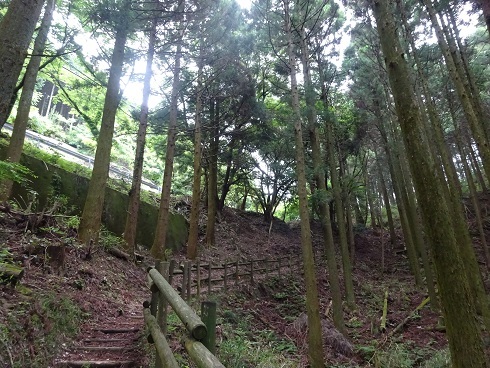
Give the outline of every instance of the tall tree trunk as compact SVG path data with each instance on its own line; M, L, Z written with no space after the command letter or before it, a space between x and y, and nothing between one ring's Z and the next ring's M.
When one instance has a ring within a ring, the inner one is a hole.
M245 185L245 188L242 200L239 207L241 211L245 211L246 210L246 206L249 192L249 186L247 182ZM283 211L286 212L286 211L287 210Z
M366 226L367 222L368 213L371 211L370 202L371 198L372 197L368 198L367 191L366 189L365 196L366 194L365 209L364 213L362 212L360 204L361 198L355 195L353 195L351 206L354 212L356 224L363 225L361 226ZM376 210L374 207L374 203L371 202L372 206L372 211L375 212ZM375 220L374 225L375 228L377 225ZM366 186L363 188L367 189L367 187Z
M11 138L8 146L6 159L11 162L19 163L22 151L34 92L38 71L41 61L41 56L43 53L51 24L55 5L55 0L48 0L46 4L43 19L34 44L32 55L25 71L23 87ZM13 181L3 181L0 185L0 201L10 198Z
M220 104L219 97L211 100L211 106L210 117L212 126L209 145L210 145L208 161L209 163L208 186L207 199L207 212L206 243L208 247L214 246L215 242L215 228L217 213L218 196L217 188L218 166L219 142L219 124L220 120L219 116Z
M173 169L177 131L178 105L178 98L180 90L181 55L182 53L182 41L184 33L184 28L182 22L180 22L177 44L176 49L172 89L170 105L169 123L167 135L167 143L165 165L162 189L160 204L154 240L151 250L153 257L159 260L166 260L166 241L170 212L170 200ZM178 13L182 11L184 4L184 0L179 0Z
M419 264L419 256L422 261L428 293L431 299L431 308L438 311L439 305L437 295L435 289L433 272L423 234L423 226L420 220L417 208L418 204L416 200L413 188L412 178L409 167L406 149L400 149L400 158L397 162L401 186L402 199L407 209L407 218L415 248L417 267ZM446 189L446 184L442 179L441 175L443 174L442 170L435 174L439 174L438 179L441 180L441 185ZM437 155L435 148L431 147L431 154L433 158ZM425 129L428 124L423 124ZM441 167L437 162L435 165Z
M468 141L469 140L467 147L468 147L470 161L473 167L473 171L477 177L482 191L487 192L488 190L486 182L482 172L480 168L480 163L477 158L475 152L471 143L471 139L472 138L467 135L465 135Z
M368 176L367 166L364 171L364 181L365 189L369 211L371 226L373 229L377 226L376 221L376 216L377 208L375 208L373 196L375 185L373 185L372 181L369 180L369 174ZM383 222L379 222L379 226L383 226ZM356 217L358 216L356 213Z
M12 96L26 57L28 48L45 0L12 0L9 5L8 10L0 22L0 124L0 131L8 118Z
M404 194L405 188L399 161L398 152L394 152L401 142L395 142L392 134L388 135L388 131L382 118L378 126L383 142L392 181L401 224L410 268L415 279L415 284L419 286L423 285L418 259L416 255L416 250L415 241L408 219L409 214L408 203ZM375 109L378 116L382 116L379 102L375 101Z
M389 231L390 231L390 241L393 248L396 242L396 236L391 206L387 189L384 177L380 163L378 159L376 159L377 167L378 168L379 182L381 193L385 207L387 215Z
M51 109L52 103L55 93L56 89L56 85L53 83L52 82L52 87L48 98L48 102L46 106L46 108L43 114L41 115L45 116L49 116Z
M435 166L424 138L420 113L412 92L407 64L404 58L393 15L389 8L392 2L388 0L373 0L371 4L376 21L394 100L401 127L416 188L416 192L434 259L440 293L442 308L445 319L453 367L483 367L487 366L481 333L475 317L476 313L472 303L468 280L464 272L461 272L464 268L459 252L449 212L449 207L439 180L434 174L439 168Z
M353 265L355 261L355 245L353 224L352 211L351 199L351 195L348 190L347 185L341 184L341 191L343 207L345 210L345 221L347 237L347 240L349 251L351 265ZM339 174L340 178L339 183L346 183L345 176L345 172L347 171L345 159L341 153L339 146L338 150L339 164Z
M299 201L299 208L301 223L301 239L304 267L304 274L306 286L306 305L308 321L308 353L310 366L313 368L324 368L324 357L320 316L318 293L316 281L316 273L313 254L310 224L307 192L306 169L304 154L304 148L302 134L302 120L299 101L299 94L296 76L296 59L293 41L291 18L289 10L289 0L283 0L285 25L284 29L286 34L287 42L287 47L288 63L290 74L292 105L294 116L296 162L297 186Z
M450 185L449 191L453 213L452 220L456 235L456 239L459 245L459 252L465 268L464 269L468 279L471 293L478 312L482 314L487 330L490 330L490 301L487 296L477 260L473 243L468 230L468 226L464 214L464 210L461 198L453 187ZM453 123L456 127L456 112L454 108L454 104L450 104L449 108Z
M189 223L190 223L189 234L187 246L187 258L192 260L197 258L199 229L199 220L201 197L201 167L202 153L201 144L202 140L201 125L202 104L203 72L203 52L202 37L200 41L198 65L196 104L194 134L194 162L193 166L194 170L193 176L192 201Z
M481 246L485 257L487 271L490 270L490 250L489 250L485 234L481 208L475 183L474 184L473 176L469 167L467 160L467 156L460 138L459 134L455 134L456 140L456 144L461 157L461 161L468 186L470 191L470 195L473 207L475 212L475 216L480 237Z
M477 114L478 118L484 129L488 141L490 138L490 124L488 121L489 115L484 110L484 105L481 98L481 94L476 82L467 57L464 46L461 39L454 14L453 8L449 6L446 11L451 27L445 24L443 16L441 14L440 17L441 23L452 55L456 65L461 68L460 75L465 76L464 81L466 90L471 93L471 101Z
M148 102L151 91L152 68L155 51L156 33L158 20L154 17L149 34L149 40L145 74L143 88L143 97L141 107L138 131L137 135L135 156L131 188L129 194L129 201L125 226L124 237L126 244L126 248L130 253L134 253L136 242L136 233L140 203L140 197L142 178L145 146L148 122L148 112L149 114Z
M340 182L339 175L336 168L337 164L335 150L336 145L335 142L333 128L333 122L334 120L328 111L328 106L325 106L326 113L325 126L328 161L330 169L332 188L334 195L335 210L337 219L337 223L339 230L340 245L342 260L345 290L347 305L352 311L356 307L355 298L352 275L352 267L347 236L347 230L345 220L345 216L342 198L342 190L340 186Z
M436 35L445 60L448 71L463 108L464 113L470 127L481 157L486 176L490 178L490 148L484 127L481 121L479 120L478 115L473 106L471 99L471 92L467 89L461 73L462 67L455 62L447 42L444 37L444 33L440 26L431 0L423 0L430 17Z
M101 127L97 141L97 146L92 174L78 231L79 240L86 245L91 241L97 243L99 237L106 185L110 166L110 158L116 113L119 105L120 99L119 86L124 64L124 51L128 33L128 24L125 23L119 26L116 32L114 49L111 60L111 64L107 89L104 104Z
M338 270L335 255L335 247L328 207L328 201L326 197L327 192L323 159L316 119L317 114L315 106L315 96L311 78L311 74L308 51L306 33L304 28L302 28L301 42L301 57L303 68L303 74L307 112L308 128L310 137L312 154L314 176L317 190L320 194L318 204L322 226L325 253L327 262L328 276L331 291L332 301L333 321L336 328L345 335L347 333L345 327L342 306L342 298ZM326 92L326 87L323 78L323 71L320 70L320 81L322 88L322 93L327 99ZM320 51L317 52L317 64L321 66Z

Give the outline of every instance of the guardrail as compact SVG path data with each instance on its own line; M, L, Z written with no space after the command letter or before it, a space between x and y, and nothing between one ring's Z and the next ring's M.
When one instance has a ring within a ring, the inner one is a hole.
M154 343L157 353L156 357L155 368L169 367L178 368L179 366L171 350L165 337L166 325L167 306L170 305L189 332L189 336L185 342L185 348L192 360L200 368L225 368L214 355L215 349L216 307L216 302L202 302L202 316L205 322L193 310L179 295L172 287L168 281L169 262L157 262L156 268L150 267L148 273L152 295L150 302L143 302L145 322L150 332L149 341Z
M55 150L79 159L90 168L93 166L94 161L94 157L78 152L75 147L73 147L55 139L47 137L33 131L27 130L25 134L26 138L32 140L38 144L41 143ZM129 170L111 163L110 166L110 173L124 179L131 181L133 173ZM145 178L142 178L142 184L155 191L161 191L161 187L158 185ZM3 128L12 132L13 126L7 123L5 123Z

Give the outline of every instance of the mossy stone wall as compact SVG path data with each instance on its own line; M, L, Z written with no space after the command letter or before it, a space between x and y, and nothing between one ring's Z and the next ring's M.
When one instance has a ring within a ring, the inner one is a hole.
M13 190L13 197L22 206L26 206L32 196L29 192L33 190L37 193L37 210L45 208L49 199L58 196L65 196L68 200L68 206L73 206L72 215L81 214L89 185L89 179L27 155L22 155L21 163L32 171L37 177L31 179L31 184L26 188L15 183ZM105 199L102 221L106 228L117 235L122 236L124 230L129 199L128 195L110 188L106 188ZM153 242L158 212L158 208L150 204L142 202L139 210L137 232L137 243L149 248ZM179 250L187 242L188 228L185 218L179 214L171 214L166 243L168 249Z

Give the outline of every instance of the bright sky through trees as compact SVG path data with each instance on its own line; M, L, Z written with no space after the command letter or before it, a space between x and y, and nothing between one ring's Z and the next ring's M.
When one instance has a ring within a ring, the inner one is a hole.
M250 9L252 2L252 0L237 0L237 2L240 6L241 7L245 9Z

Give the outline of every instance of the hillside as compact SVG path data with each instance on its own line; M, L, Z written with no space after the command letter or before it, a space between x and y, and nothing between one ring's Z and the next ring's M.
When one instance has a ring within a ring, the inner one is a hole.
M142 333L141 303L149 297L143 265L137 265L115 257L105 250L119 242L116 238L104 233L102 245L89 250L76 244L74 231L63 217L27 215L3 206L0 213L0 259L23 265L25 273L18 285L2 284L0 300L0 340L4 346L0 351L0 367L42 367L53 366L54 360L77 359L77 352L71 348L82 340L101 338L92 334L94 330L100 331L105 326L123 326L140 329L138 347L124 354L124 359L142 367L150 366L151 351ZM395 248L386 247L384 273L381 273L381 241L388 245L388 234L379 230L365 230L356 234L356 262L353 270L358 309L344 314L349 334L348 341L339 335L330 323L329 293L319 225L314 223L312 227L318 274L318 281L328 366L335 367L412 367L448 367L445 334L439 327L438 316L426 306L410 317L397 333L392 334L393 330L410 315L426 297L424 292L414 287L403 252L401 238ZM219 302L218 355L226 367L301 367L306 366L306 337L304 313L304 287L300 270L292 268L286 277L260 278L253 287L245 282L227 292L211 296ZM215 247L201 250L201 259L214 262L281 257L300 258L301 250L298 226L275 220L271 228L263 222L262 215L226 208L217 227L217 243ZM388 296L387 323L385 332L379 330L385 292ZM65 252L61 258L49 257L52 245L65 243ZM170 343L178 354L185 355L177 340ZM94 351L91 356L107 358L107 352ZM174 258L183 260L185 249L179 254L173 254ZM142 264L152 264L150 258L146 255ZM173 330L178 337L181 333L177 328ZM135 338L126 334L123 338Z

